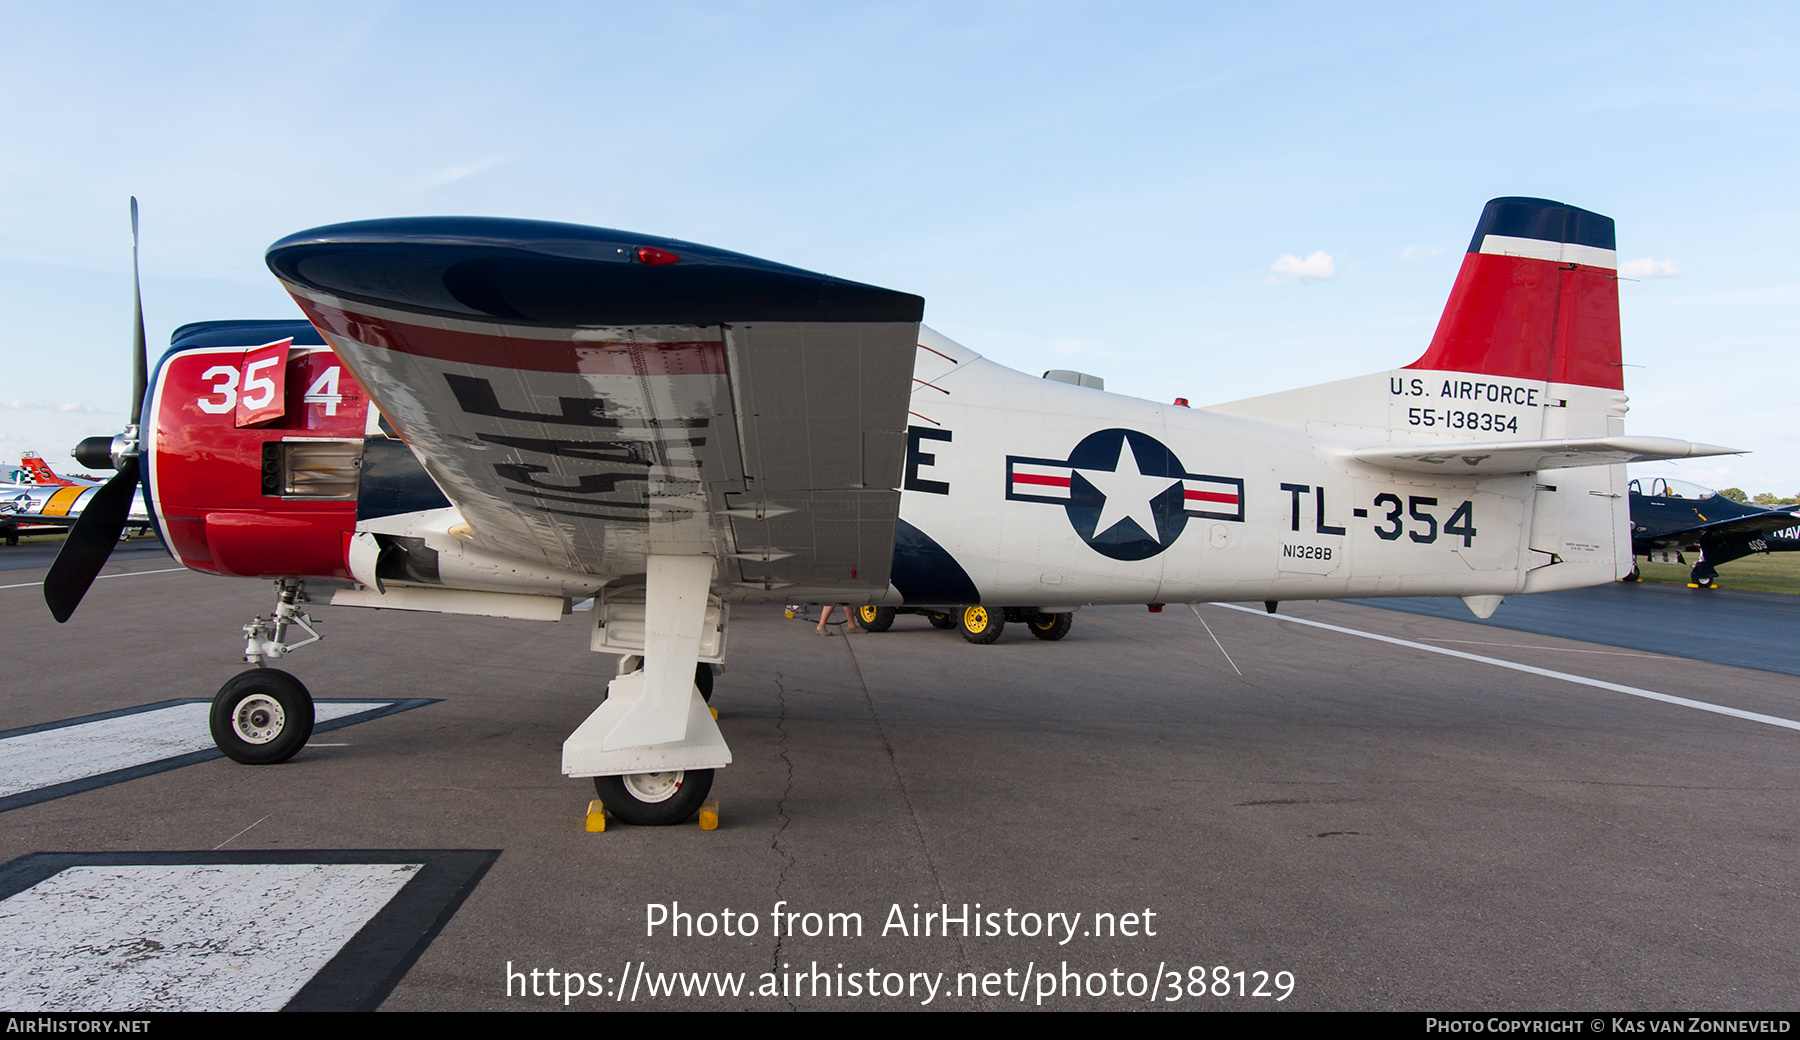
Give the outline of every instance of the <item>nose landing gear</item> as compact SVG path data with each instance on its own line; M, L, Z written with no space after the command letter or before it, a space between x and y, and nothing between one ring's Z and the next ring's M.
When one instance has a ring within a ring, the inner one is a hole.
M268 621L259 615L243 628L246 636L245 661L255 666L229 679L215 696L210 716L211 734L217 746L228 757L242 764L261 765L284 763L304 747L313 730L315 715L313 700L304 684L288 673L263 666L265 662L322 639L300 607L306 600L303 580L285 579L277 582L278 604ZM287 641L290 629L298 627L310 637L296 642Z

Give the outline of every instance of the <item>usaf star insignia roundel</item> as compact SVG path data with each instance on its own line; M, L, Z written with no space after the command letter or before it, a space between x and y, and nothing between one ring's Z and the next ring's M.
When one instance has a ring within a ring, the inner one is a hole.
M1094 550L1113 559L1135 561L1158 555L1177 540L1190 517L1243 521L1243 479L1188 473L1170 449L1146 433L1116 428L1096 431L1079 442L1065 460L1007 457L1007 500L1062 505L1076 533Z

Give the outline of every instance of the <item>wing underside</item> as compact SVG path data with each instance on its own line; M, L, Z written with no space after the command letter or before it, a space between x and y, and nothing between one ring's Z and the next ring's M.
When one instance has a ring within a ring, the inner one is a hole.
M708 555L717 559L716 590L731 599L847 598L885 590L892 557L911 370L922 300L684 244L648 239L674 260L659 269L609 256L595 238L623 233L512 221L483 221L484 240L448 243L419 221L323 229L276 244L269 262L462 516L474 549L608 580L642 574L649 555ZM515 270L547 257L562 280ZM483 277L470 289L471 252Z

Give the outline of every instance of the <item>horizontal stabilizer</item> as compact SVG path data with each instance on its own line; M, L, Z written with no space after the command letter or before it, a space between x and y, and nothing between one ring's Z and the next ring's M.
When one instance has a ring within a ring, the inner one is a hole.
M1348 451L1349 458L1392 471L1449 475L1483 476L1532 473L1540 470L1680 459L1742 453L1742 450L1661 437L1623 436L1587 439L1373 447Z

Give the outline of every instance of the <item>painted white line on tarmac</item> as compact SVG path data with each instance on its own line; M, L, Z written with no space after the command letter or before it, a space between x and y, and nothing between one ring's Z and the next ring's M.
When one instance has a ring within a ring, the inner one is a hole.
M133 576L173 573L188 570L184 567L99 575L95 580ZM33 587L39 587L43 585L43 581L4 585L0 585L0 590Z
M277 1011L286 1004L424 867L424 863L207 864L72 866L0 902L0 1006L19 1012L99 1011Z
M1532 649L1544 651L1578 653L1582 654L1632 657L1671 662L1683 660L1666 655L1621 651L1608 651L1546 646L1534 644L1517 644L1489 641L1446 639L1419 637L1428 642Z
M1437 654L1454 657L1563 681L1794 730L1800 731L1800 721L1758 713L1514 662L1291 616L1268 614L1262 609L1221 602L1212 605L1284 622L1317 628Z
M0 798L149 764L214 747L209 728L210 702L192 702L12 736L0 740ZM385 707L396 702L384 700L363 702L315 701L315 724Z

